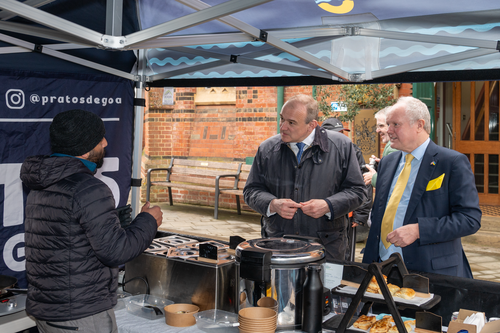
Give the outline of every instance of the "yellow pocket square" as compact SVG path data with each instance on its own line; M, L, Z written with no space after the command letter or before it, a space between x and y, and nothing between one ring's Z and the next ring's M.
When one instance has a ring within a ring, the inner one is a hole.
M442 183L444 179L445 174L443 173L442 175L432 180L430 180L426 188L426 191L432 191L441 188Z

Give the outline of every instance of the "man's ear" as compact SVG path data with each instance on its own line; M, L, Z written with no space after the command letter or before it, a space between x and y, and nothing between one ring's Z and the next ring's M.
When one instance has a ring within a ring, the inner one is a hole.
M422 131L424 130L425 120L421 119L417 120L417 127L418 131Z
M83 159L88 159L88 158L90 154L90 152L88 152L80 156L76 156Z
M316 128L318 124L317 120L312 120L308 125L310 126L311 132L312 130L312 129Z

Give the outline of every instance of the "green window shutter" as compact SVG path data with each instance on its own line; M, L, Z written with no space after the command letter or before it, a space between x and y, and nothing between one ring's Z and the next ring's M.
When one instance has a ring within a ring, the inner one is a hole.
M413 83L413 97L417 98L427 105L430 113L431 125L431 131L430 136L431 140L435 140L435 105L434 84L432 81L427 83Z

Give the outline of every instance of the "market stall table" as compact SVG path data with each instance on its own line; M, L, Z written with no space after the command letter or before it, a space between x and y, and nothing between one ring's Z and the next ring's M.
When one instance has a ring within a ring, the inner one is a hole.
M0 332L5 333L14 333L22 331L36 326L34 319L26 314L26 313L23 309L22 311L7 315L4 316L0 316Z
M179 332L186 333L205 333L201 330L195 325L188 327L175 327L167 325L164 318L161 319L151 320L134 315L128 312L127 309L116 310L115 313L116 319L119 333L141 333L145 332L152 333L175 333Z

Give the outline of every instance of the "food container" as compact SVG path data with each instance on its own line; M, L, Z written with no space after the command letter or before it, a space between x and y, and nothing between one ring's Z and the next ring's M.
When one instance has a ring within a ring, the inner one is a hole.
M237 333L239 324L238 319L238 315L234 313L216 309L212 309L193 314L196 319L196 324L198 328L204 332L215 333L219 333L232 332Z
M199 311L199 307L195 305L191 304L186 304L181 303L177 304L173 304L165 306L165 320L167 325L177 327L183 327L192 326L196 324L196 320L194 314Z
M140 294L142 295L138 295L125 298L126 306L128 312L134 315L142 317L147 319L154 320L164 318L164 307L173 303L175 303L169 300L145 294Z
M132 294L126 292L120 291L118 291L117 294L117 304L113 307L114 311L117 311L126 308L126 304L128 301L128 299L127 298L132 296Z

